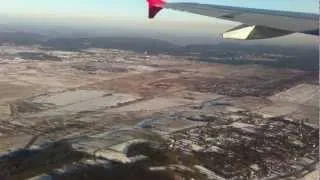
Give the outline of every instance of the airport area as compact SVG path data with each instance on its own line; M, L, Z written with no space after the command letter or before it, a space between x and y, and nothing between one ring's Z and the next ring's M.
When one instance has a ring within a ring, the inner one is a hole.
M61 51L35 46L23 46L1 45L0 53L0 179L28 179L32 180L49 179L171 179L175 180L194 179L313 179L317 177L316 169L319 165L319 97L318 73L290 68L278 68L255 64L245 64L239 65L198 61L186 56L176 56L165 54L153 54L113 49L91 48L79 51Z

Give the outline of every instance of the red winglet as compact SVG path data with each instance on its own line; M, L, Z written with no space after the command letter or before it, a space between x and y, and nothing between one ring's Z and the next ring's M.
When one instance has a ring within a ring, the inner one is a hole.
M163 9L165 5L165 1L163 0L147 0L148 4L149 12L149 17L150 19L155 17L159 11L160 12Z

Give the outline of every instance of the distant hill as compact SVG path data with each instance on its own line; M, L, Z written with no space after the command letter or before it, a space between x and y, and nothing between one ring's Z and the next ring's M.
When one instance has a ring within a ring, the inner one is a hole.
M76 51L88 48L107 48L127 50L138 52L143 52L147 51L150 53L163 53L168 52L172 51L170 50L178 47L166 41L156 39L146 38L119 37L95 37L93 38L63 38L51 39L41 44L44 46L49 47L55 49Z
M318 60L319 54L318 46L288 46L247 44L228 42L223 42L216 44L196 44L184 46L178 46L163 40L150 38L134 37L79 37L57 38L51 39L46 36L34 33L13 31L0 32L0 43L13 43L19 45L30 45L39 44L46 48L50 49L70 51L78 51L89 48L103 48L127 50L137 52L146 52L153 54L163 53L178 56L192 56L194 60L210 62L240 65L245 64L258 64L281 68L290 68L314 71L319 71L319 64ZM248 58L248 55L252 57L266 57L276 55L272 57L274 61L263 60L263 58L259 60L252 60L252 58Z
M7 43L13 43L19 45L30 45L39 44L43 42L43 41L47 39L47 37L39 34L26 32L16 31L3 31L1 32L0 33L0 44Z

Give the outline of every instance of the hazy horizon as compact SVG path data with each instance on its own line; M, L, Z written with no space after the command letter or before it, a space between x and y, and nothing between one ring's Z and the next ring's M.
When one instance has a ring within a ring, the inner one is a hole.
M127 36L156 38L168 41L175 44L214 44L222 40L218 38L220 34L240 24L238 23L197 15L167 10L161 12L157 18L152 20L147 19L147 10L145 0L132 0L128 2L123 0L115 2L110 0L78 1L70 0L66 2L59 0L51 2L36 0L29 0L27 4L21 0L2 2L0 18L0 26L13 30L61 36ZM280 2L275 0L264 2L257 0L240 0L236 1L230 0L215 0L211 1L205 0L181 0L185 2L192 2L207 3L255 8L297 11L313 13L317 11L316 4L318 3L313 0L284 0ZM301 45L314 45L318 44L318 37L299 34L294 34L288 36L263 40L257 40L238 43L259 44ZM179 0L171 0L168 2L179 2Z
M62 21L48 21L40 18L36 19L32 19L28 17L20 18L12 17L14 16L6 17L0 16L1 23L0 24L0 31L10 30L42 34L55 37L81 36L85 37L110 36L115 36L144 37L165 40L171 43L180 45L197 44L214 44L222 41L219 36L225 31L239 24L239 23L214 22L210 17L206 21L194 22L187 22L159 21L147 20L143 22L139 22L131 23L134 21L122 20L123 24L115 24L112 20L108 21L91 19L87 17L87 21L74 21L70 22ZM292 45L311 45L313 46L318 44L318 37L309 35L299 34L298 33L287 36L262 40L245 41L233 41L235 42L247 44L259 44ZM222 40L226 42L231 40Z

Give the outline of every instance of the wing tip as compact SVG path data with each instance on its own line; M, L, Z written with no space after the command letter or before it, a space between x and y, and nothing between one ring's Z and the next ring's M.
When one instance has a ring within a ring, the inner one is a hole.
M149 7L149 13L148 17L149 19L153 19L158 13L159 12L164 8L158 7Z
M164 7L165 5L165 1L163 0L147 0L148 6L149 9L147 10L149 11L148 16L149 19L153 19Z

